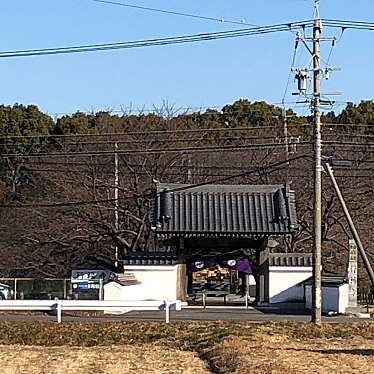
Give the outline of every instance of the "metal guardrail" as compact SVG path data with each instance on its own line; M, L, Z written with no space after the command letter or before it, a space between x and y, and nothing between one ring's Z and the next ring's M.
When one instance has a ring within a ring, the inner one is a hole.
M72 301L71 300L4 300L0 302L0 310L8 310L17 311L21 310L30 311L57 311L57 322L61 324L63 311L106 311L119 312L142 311L148 311L165 310L165 322L170 323L170 310L175 310L180 311L182 307L181 300L169 301L107 301L85 300Z

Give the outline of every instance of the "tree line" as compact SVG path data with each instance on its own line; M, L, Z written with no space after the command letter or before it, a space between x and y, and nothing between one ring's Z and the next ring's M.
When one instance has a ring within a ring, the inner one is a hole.
M231 179L227 183L274 184L289 182L296 193L300 230L283 241L278 250L301 251L310 250L312 178L311 161L312 117L298 115L291 109L287 109L287 134L285 130L282 108L262 102L239 100L218 110L212 109L196 112L181 112L171 107L156 108L152 113L120 113L101 112L89 114L80 112L55 119L32 105L0 106L0 226L2 234L0 238L0 276L64 277L76 266L100 266L114 269L114 246L120 247L121 253L137 250L147 251L160 245L149 230L148 214L149 198L155 181L179 183L211 183L223 177L240 174L248 169L304 155L305 159L285 162L284 167L269 171L260 170ZM360 227L362 236L372 258L374 251L370 247L372 240L371 219L373 215L372 156L371 138L374 134L374 101L363 101L358 104L348 103L340 113L328 112L323 115L325 144L324 157L339 162L346 167L337 167L336 173L352 213ZM323 215L324 262L327 269L343 273L346 265L349 233L338 203L329 182L325 177ZM119 228L114 223L114 187L119 190ZM114 158L117 151L119 166L119 184L115 187L114 170Z

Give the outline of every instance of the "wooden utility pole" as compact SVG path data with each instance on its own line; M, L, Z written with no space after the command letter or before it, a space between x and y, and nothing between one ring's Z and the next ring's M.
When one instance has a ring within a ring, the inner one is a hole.
M118 235L119 227L119 202L118 198L119 188L119 175L118 154L118 144L116 141L115 144L114 167L115 180L114 183L114 198L115 208L114 212L115 216L115 225L116 235ZM119 251L117 243L115 245L115 265L116 271L118 271L119 259Z
M288 181L289 161L288 163L289 157L289 148L288 129L288 119L287 112L285 108L283 108L282 111L283 126L284 132L285 151L285 159L287 167L287 179Z
M319 6L320 0L315 0L315 18L313 30L313 98L314 128L313 153L313 164L314 184L313 188L314 194L313 205L313 279L312 298L313 302L312 311L312 323L320 324L322 320L322 296L321 273L321 260L322 234L321 230L322 218L322 206L321 202L322 198L322 184L321 175L322 171L321 158L321 118L320 105L321 96L320 92L321 80L320 40L322 28L322 21L320 17Z

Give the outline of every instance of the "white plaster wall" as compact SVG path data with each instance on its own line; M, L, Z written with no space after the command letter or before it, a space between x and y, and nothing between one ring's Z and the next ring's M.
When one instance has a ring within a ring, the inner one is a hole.
M122 298L122 290L123 286L115 282L110 282L104 285L104 300L112 301L115 300L121 300Z
M256 286L256 281L253 275L251 273L249 276L249 286Z
M345 313L346 311L349 307L349 284L344 284L339 287L339 294L340 292L339 301L339 313Z
M113 285L110 289L107 284L105 289L104 287L104 300L177 300L177 266L135 266L124 266L124 273L132 273L139 284L127 286L121 286L121 290L119 294Z
M339 286L322 287L322 312L324 313L333 312L342 314L345 313L348 306L348 284L344 284ZM308 284L305 288L306 309L312 309L312 286Z
M269 302L274 303L292 301L304 301L304 286L299 284L306 280L312 276L312 267L286 267L282 266L278 267L272 265L269 269Z

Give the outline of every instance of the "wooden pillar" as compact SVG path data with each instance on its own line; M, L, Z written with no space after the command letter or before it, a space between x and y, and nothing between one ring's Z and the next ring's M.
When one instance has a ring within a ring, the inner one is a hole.
M187 278L187 268L185 252L185 245L184 238L180 238L179 241L178 255L177 274L177 299L182 301L186 301L187 299L187 287L188 283Z
M188 282L187 285L187 294L191 294L193 290L193 273L188 272L187 277Z
M269 249L258 251L256 256L257 258L257 267L258 271L256 279L256 303L267 302L269 301L269 265L268 267Z

